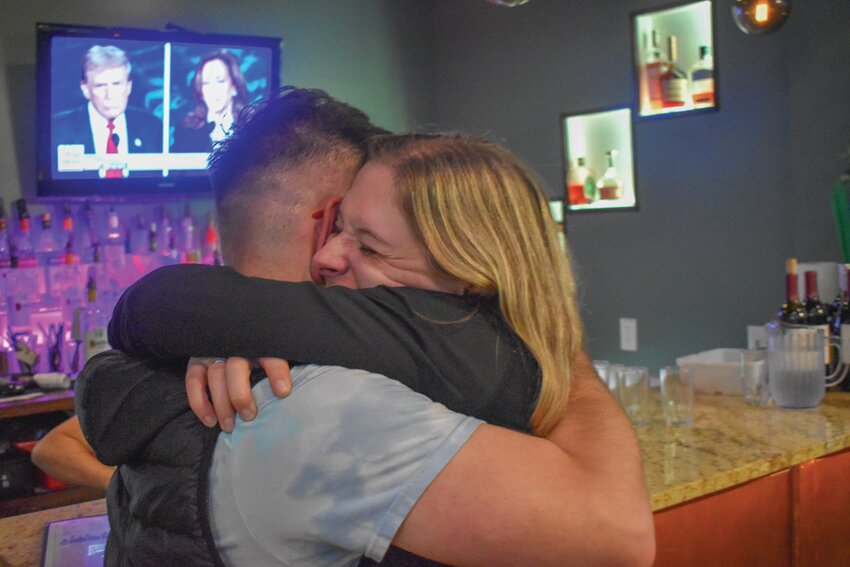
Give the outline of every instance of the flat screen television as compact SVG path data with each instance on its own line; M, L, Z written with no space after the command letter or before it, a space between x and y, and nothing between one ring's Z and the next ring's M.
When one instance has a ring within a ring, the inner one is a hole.
M211 192L206 163L213 145L226 138L241 108L276 93L280 82L280 38L202 34L181 31L162 31L37 23L37 194L49 198L97 197L121 199L130 196L167 197Z

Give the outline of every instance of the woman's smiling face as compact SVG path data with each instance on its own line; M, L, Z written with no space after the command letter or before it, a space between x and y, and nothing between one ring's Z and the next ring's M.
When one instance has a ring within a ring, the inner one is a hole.
M382 285L395 287L404 286L454 293L462 293L462 285L432 265L427 251L400 209L392 169L381 163L369 162L362 168L339 208L334 232L326 243L313 257L314 266L329 285L340 285L352 288L366 288Z

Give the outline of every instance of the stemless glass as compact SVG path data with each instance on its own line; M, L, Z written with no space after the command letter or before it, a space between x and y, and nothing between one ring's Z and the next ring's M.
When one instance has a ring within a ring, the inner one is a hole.
M661 397L665 424L669 427L690 427L693 422L693 388L692 379L688 368L673 366L660 368Z
M640 427L648 425L648 371L646 367L626 366L617 370L617 387L620 402L635 427Z

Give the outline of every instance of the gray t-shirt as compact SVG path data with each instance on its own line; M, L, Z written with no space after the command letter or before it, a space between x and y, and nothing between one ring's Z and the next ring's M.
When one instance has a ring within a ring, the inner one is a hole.
M233 433L219 435L210 472L210 517L215 542L226 565L269 565L310 566L355 565L363 554L380 562L401 523L423 492L482 422L456 413L397 382L380 375L337 367L309 365L293 368L292 394L278 400L265 380L252 389L259 412L254 422L238 421Z

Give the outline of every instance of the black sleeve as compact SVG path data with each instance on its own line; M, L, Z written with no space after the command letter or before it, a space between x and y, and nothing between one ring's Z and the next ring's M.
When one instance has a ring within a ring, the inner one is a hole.
M354 290L339 287L321 288L311 283L291 283L246 277L229 268L194 265L163 267L132 285L117 303L109 328L110 345L131 355L166 360L198 356L276 356L296 362L359 368L389 376L457 411L471 412L492 395L516 350L515 346L504 342L505 335L491 317L480 317L481 304L466 298L409 288L377 288Z

